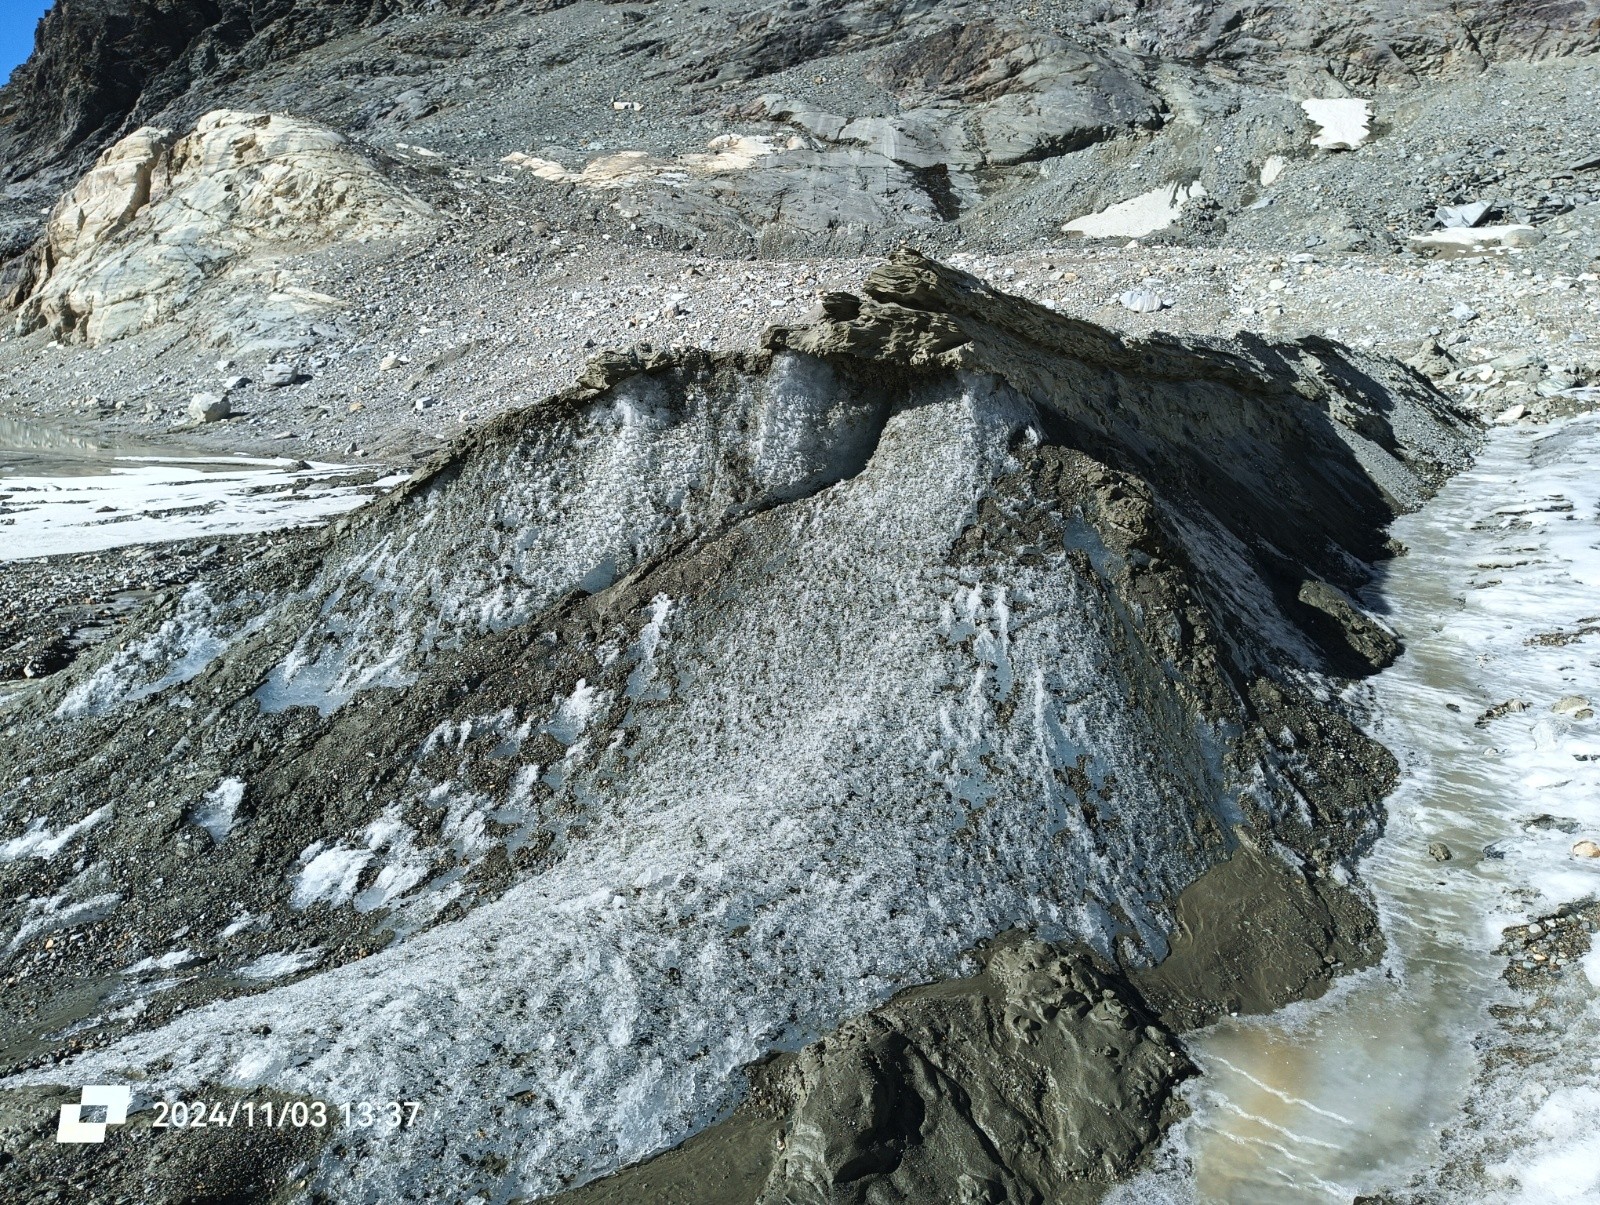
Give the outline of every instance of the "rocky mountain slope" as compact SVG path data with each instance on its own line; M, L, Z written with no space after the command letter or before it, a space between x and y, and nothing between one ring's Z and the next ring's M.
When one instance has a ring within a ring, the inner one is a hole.
M564 225L597 208L621 215L617 237L666 245L803 253L889 246L909 233L948 239L1036 239L1068 220L1172 182L1203 181L1206 197L1174 236L1213 241L1238 224L1254 228L1267 162L1313 157L1302 99L1358 94L1379 99L1379 122L1442 80L1469 78L1497 65L1584 55L1600 44L1600 6L1589 0L1317 6L1285 2L1057 0L1024 11L966 0L820 0L816 4L528 3L279 0L266 4L95 0L56 7L41 26L39 52L15 74L0 105L0 152L9 198L3 253L17 254L38 234L37 198L51 200L110 143L140 127L187 128L213 108L296 113L409 159L424 175L450 169L453 180L506 176L508 154L556 165L546 192ZM1349 218L1360 239L1385 241L1392 221L1430 211L1450 190L1419 180L1397 196L1376 165L1364 191L1391 202L1384 212ZM746 139L751 161L708 178L673 163L728 135ZM1537 137L1524 149L1555 157L1517 173L1525 188L1588 157ZM1315 219L1315 199L1285 185L1295 227ZM618 178L618 156L645 156L655 167ZM1525 208L1550 194L1485 198Z

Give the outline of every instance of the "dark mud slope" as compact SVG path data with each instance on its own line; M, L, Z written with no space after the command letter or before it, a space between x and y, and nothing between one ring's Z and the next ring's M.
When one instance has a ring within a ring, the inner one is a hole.
M986 289L972 279L905 252L809 327L775 329L750 357L636 352L599 357L573 391L493 423L400 491L323 534L162 599L129 632L0 711L0 995L8 1085L136 1081L135 1105L180 1090L423 1102L423 1121L394 1133L339 1126L313 1147L284 1145L284 1169L338 1200L535 1198L678 1144L748 1095L748 1065L819 1038L913 985L978 971L968 952L1015 928L1028 933L978 987L901 998L782 1067L756 1072L767 1111L739 1123L785 1136L767 1171L769 1200L968 1175L978 1187L1099 1182L1128 1166L1159 1121L1179 1066L1166 1033L1228 1005L1263 1008L1322 988L1331 963L1369 958L1376 940L1347 864L1378 828L1393 762L1342 714L1324 675L1364 672L1396 651L1387 630L1352 601L1390 518L1464 461L1471 434L1414 374L1325 343L1130 341ZM0 1167L0 1196L49 1153L46 1118ZM974 1116L1009 1109L1030 1143L995 1152ZM126 1151L152 1132L129 1127L87 1157L152 1168ZM1013 1095L1026 1077L1055 1076L1056 1111ZM1238 897L1275 922L1252 940L1227 910ZM986 1044L1022 1079L993 1084Z
M1119 980L1098 972L1086 957L1062 957L1043 944L1009 935L985 954L982 974L906 992L795 1056L782 1056L753 1070L750 1099L734 1117L653 1161L561 1196L563 1205L688 1205L865 1204L872 1201L1067 1202L1096 1200L1106 1181L1127 1170L1156 1134L1174 1085L1194 1070L1173 1039Z

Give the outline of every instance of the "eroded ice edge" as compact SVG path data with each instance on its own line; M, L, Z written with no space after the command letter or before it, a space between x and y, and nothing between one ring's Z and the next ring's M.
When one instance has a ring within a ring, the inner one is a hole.
M1405 636L1408 654L1355 696L1372 711L1374 732L1402 761L1404 779L1389 803L1389 829L1362 869L1377 895L1389 946L1383 965L1340 983L1327 997L1266 1018L1229 1020L1199 1035L1192 1052L1205 1074L1185 1089L1195 1112L1166 1145L1154 1169L1112 1196L1119 1205L1225 1201L1237 1205L1348 1202L1358 1193L1409 1185L1418 1199L1535 1204L1600 1200L1600 953L1565 967L1549 1014L1513 1038L1488 1011L1515 998L1502 979L1501 931L1600 892L1600 861L1571 853L1579 838L1600 839L1600 723L1552 711L1564 696L1600 697L1600 418L1585 416L1558 426L1499 429L1474 469L1455 478L1425 510L1396 522L1393 534L1408 547L1368 599ZM1477 726L1486 709L1517 698L1529 707ZM1426 852L1435 840L1449 844L1455 858L1439 865ZM1498 1060L1513 1043L1536 1058ZM1540 815L1577 823L1529 826Z

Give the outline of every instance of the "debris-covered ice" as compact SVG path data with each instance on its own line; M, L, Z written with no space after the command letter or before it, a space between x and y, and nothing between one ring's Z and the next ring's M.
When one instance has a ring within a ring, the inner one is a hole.
M1364 620L1324 579L1359 580L1359 559L1380 555L1379 523L1464 459L1472 430L1413 378L1318 341L1282 346L1121 339L905 252L877 272L851 319L777 331L763 356L598 357L582 388L487 427L317 544L315 557L267 561L173 599L59 681L41 771L83 731L120 762L162 834L193 814L181 882L204 888L225 996L200 973L169 992L195 998L67 1065L80 1078L145 1069L144 1094L219 1086L426 1102L451 1128L349 1136L316 1175L345 1200L498 1192L473 1168L494 1160L507 1193L551 1192L681 1141L737 1103L753 1060L816 1039L910 985L963 971L978 944L1016 927L1140 967L1167 955L1176 897L1246 840L1316 891L1348 892L1341 862L1372 833L1388 760L1346 721L1320 678ZM181 744L192 783L133 755L131 735L159 731ZM285 923L324 959L291 983L281 961ZM1337 822L1313 813L1337 776ZM140 912L170 899L141 880ZM1313 579L1323 611L1296 598ZM1303 974L1328 976L1319 950Z

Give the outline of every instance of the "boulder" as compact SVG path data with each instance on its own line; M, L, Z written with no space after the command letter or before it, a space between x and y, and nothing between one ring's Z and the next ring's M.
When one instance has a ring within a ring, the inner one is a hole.
M1042 942L1006 942L991 955L983 974L933 991L911 992L816 1043L771 1076L773 1093L791 1102L783 1123L787 1138L758 1199L759 1205L799 1205L803 1202L975 1201L1059 1200L1086 1181L1104 1184L1131 1168L1155 1134L1170 1093L1194 1068L1126 984L1096 971L1088 957L1065 957ZM961 1186L959 1196L943 1195L950 1186Z
M1464 254L1497 248L1523 248L1536 246L1544 241L1544 235L1534 227L1526 225L1494 225L1474 227L1452 227L1434 230L1410 237L1408 241L1410 249L1419 253L1448 254Z
M1436 211L1435 220L1438 226L1445 228L1467 228L1479 226L1490 212L1491 206L1484 202L1473 202L1457 206L1442 206Z
M211 393L198 393L191 398L187 412L192 423L201 424L211 423L230 417L232 412L230 400L225 394Z
M306 381L310 378L293 364L281 361L276 361L266 365L261 372L261 383L270 388L281 388Z
M1151 313L1160 311L1166 303L1160 294L1148 288L1138 288L1121 293L1118 301L1124 308L1141 313Z

